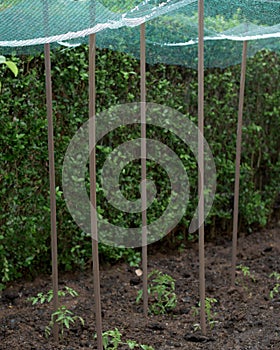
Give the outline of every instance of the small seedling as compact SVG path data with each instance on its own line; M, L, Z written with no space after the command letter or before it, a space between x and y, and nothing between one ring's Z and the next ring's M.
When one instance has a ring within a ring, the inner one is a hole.
M105 350L109 348L113 350L116 350L121 343L121 334L117 328L114 329L116 330L110 330L102 333L102 340L103 346Z
M73 312L67 309L66 306L60 306L57 311L53 312L51 316L51 320L48 326L45 327L45 336L49 338L52 328L56 322L59 326L62 339L65 331L64 330L70 328L70 324L74 324L78 319L84 326L84 320L79 316L74 315ZM53 290L50 290L45 294L41 292L36 295L36 296L28 298L27 300L32 302L32 306L39 303L42 304L51 302L54 296ZM63 290L58 290L58 297L64 297L68 295L73 297L77 297L78 293L73 289L69 287L65 286Z
M280 292L280 283L276 283L273 288L270 292L269 295L271 300L272 299L273 299L275 295L275 294L279 294ZM280 281L280 273L276 272L274 272L270 274L269 277L275 277L277 281Z
M239 266L238 264L237 269L241 270L242 273L245 278L246 276L250 277L253 282L255 282L256 281L254 276L251 274L250 269L248 266L240 265Z
M242 265L238 265L237 268L239 270L240 270L244 278L244 279L237 279L237 283L241 283L242 287L246 290L248 290L248 286L247 288L245 280L247 277L252 280L250 281L256 282L256 280L254 276L250 271L250 268L247 266Z
M207 319L207 321L210 327L210 329L213 329L215 324L219 323L213 319L218 314L214 312L212 312L212 305L216 303L217 303L217 299L213 298L208 298L208 296L205 300L205 311ZM194 316L198 316L199 315L200 301L198 304L198 307L193 307L193 314ZM200 329L200 325L198 324L194 324L193 326L195 331L199 329Z
M130 350L131 349L135 349L138 345L136 341L134 340L127 340L127 342L126 342Z
M53 297L53 290L50 290L45 294L41 292L37 294L37 295L33 297L29 297L27 300L32 302L32 306L33 305L40 303L43 304L46 302L50 303L52 301ZM68 294L73 297L79 296L78 295L78 294L75 290L67 286L63 288L66 290L59 290L58 292L58 296L60 297L64 297Z
M177 297L175 293L175 282L173 278L167 274L163 274L160 270L153 270L147 277L152 281L148 285L148 293L151 297L151 302L149 307L149 311L155 315L168 313L168 312L176 307L177 303ZM143 290L139 290L137 296L136 301L138 304L143 297Z
M111 350L116 350L118 349L120 345L127 345L129 349L135 349L137 348L145 350L153 350L155 349L151 346L142 344L138 344L136 341L132 340L128 340L124 343L121 338L123 336L117 328L113 329L115 330L110 330L102 333L102 342L104 350L110 349ZM96 339L96 334L95 337Z
M66 306L60 306L56 312L52 313L51 320L49 324L45 329L45 333L46 337L49 337L52 329L56 322L59 326L60 331L61 335L61 338L63 338L65 328L68 329L70 328L70 323L74 324L78 320L80 321L82 325L84 325L84 321L82 317L73 314L73 312L67 309Z

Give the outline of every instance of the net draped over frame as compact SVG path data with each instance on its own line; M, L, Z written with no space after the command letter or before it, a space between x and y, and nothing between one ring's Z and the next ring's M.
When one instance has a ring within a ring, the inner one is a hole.
M32 54L37 51L42 51L44 43L51 43L53 47L59 46L74 47L83 43L87 43L89 34L96 33L97 47L110 49L128 53L137 58L140 58L140 47L139 24L146 22L146 61L152 65L159 62L197 68L198 44L198 19L197 0L102 0L98 1L86 0L0 0L0 54ZM223 67L239 63L241 59L242 44L244 40L248 41L248 57L263 49L279 51L280 45L280 0L205 0L204 8L205 62L205 67Z

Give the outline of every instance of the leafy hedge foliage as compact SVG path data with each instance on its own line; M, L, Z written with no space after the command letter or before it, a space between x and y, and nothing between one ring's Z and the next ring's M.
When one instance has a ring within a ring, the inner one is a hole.
M0 142L1 146L0 163L0 191L1 201L0 224L0 271L2 283L22 276L35 275L39 272L50 272L50 226L48 175L47 129L43 56L15 59L19 67L19 75L16 79L2 67L0 73L2 84L0 103ZM248 230L265 225L270 220L276 198L279 194L280 171L280 132L280 89L279 56L272 53L262 52L248 62L244 116L241 176L240 217L241 228ZM91 255L91 240L74 223L64 203L61 180L63 158L70 140L79 127L88 117L88 96L87 47L81 47L74 50L60 50L52 54L53 90L55 125L55 148L59 247L59 258L60 268L66 270L87 265ZM237 111L240 73L240 65L223 70L213 69L206 72L205 81L205 135L214 155L217 169L218 187L213 208L207 220L208 233L217 235L231 231L232 221ZM97 112L116 104L140 101L139 62L125 55L102 49L97 56ZM158 65L147 67L147 100L177 109L196 123L197 117L197 72L180 67ZM163 141L175 150L184 164L190 180L192 197L188 212L173 234L178 237L184 237L196 206L197 165L189 150L172 135L163 130L156 130L150 126L148 136ZM98 147L98 168L100 168L111 148L128 139L139 137L139 128L134 127L119 133L111 133ZM149 173L163 193L163 198L149 214L149 221L159 216L164 208L170 185L163 173L155 164L149 162ZM135 162L127 168L127 176L121 179L128 198L137 198L139 194L139 164ZM101 258L109 260L126 257L133 259L130 251L100 245ZM99 209L107 212L107 217L113 221L124 222L125 216L100 204ZM128 224L139 224L139 217L130 217ZM102 192L98 191L99 203L103 203Z

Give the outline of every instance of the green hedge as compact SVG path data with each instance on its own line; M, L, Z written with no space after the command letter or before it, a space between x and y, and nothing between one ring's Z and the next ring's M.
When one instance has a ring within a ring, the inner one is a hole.
M19 66L19 76L15 79L4 67L0 68L2 87L0 102L0 142L1 146L0 163L0 191L1 197L0 228L0 271L2 283L23 276L35 276L38 272L50 272L50 224L48 174L47 128L45 101L45 85L43 56L15 59ZM276 198L279 193L280 167L279 155L280 149L280 117L279 56L272 53L262 52L248 62L244 115L240 205L240 229L251 230L267 224L270 219ZM60 50L52 54L53 89L55 128L55 149L59 248L59 261L62 271L85 266L91 256L91 241L76 225L67 210L62 193L61 174L64 155L69 142L79 127L88 117L87 86L88 82L87 63L87 47L81 47L74 50ZM236 130L240 65L223 70L215 69L207 71L205 77L205 135L215 157L218 185L214 205L207 220L207 233L212 236L230 232L232 225ZM97 112L102 111L115 104L140 101L139 62L123 54L102 50L97 53ZM158 65L147 67L147 100L177 109L195 122L197 121L197 72L180 67ZM163 141L175 150L186 167L191 185L191 202L185 217L174 232L180 239L186 231L196 206L197 180L197 167L194 158L184 144L165 131L149 127L148 136ZM149 165L149 176L155 180L163 195L148 216L149 221L159 216L166 204L170 188L163 171L151 161ZM112 147L129 138L139 137L139 128L135 127L120 133L111 133L98 147L98 170ZM130 198L139 196L139 164L135 162L127 170L127 176L121 179L124 188ZM109 260L129 255L125 249L115 249L100 245L101 258ZM127 217L101 204L98 209L105 211L112 222L125 222ZM129 217L127 224L139 224L140 216ZM102 192L98 191L98 200L102 204Z

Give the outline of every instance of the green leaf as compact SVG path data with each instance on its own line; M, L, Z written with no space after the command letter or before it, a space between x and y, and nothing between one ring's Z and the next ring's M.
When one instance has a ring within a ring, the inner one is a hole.
M79 316L79 319L82 325L84 326L85 322L83 318Z
M109 341L108 336L104 335L103 334L102 340L103 346L106 350L107 348L107 347L109 343Z
M69 329L70 325L69 324L69 320L67 317L65 320L64 318L64 323L67 329Z
M45 329L45 335L47 339L50 335L51 333L51 330L49 326L46 326Z
M5 56L1 56L0 54L0 64L3 63L7 62L6 61L6 60Z
M137 346L138 346L137 342L133 340L127 340L127 344L129 347L129 349L133 349Z
M15 63L11 61L7 61L5 62L4 62L13 73L14 73L15 77L18 75L18 69Z

